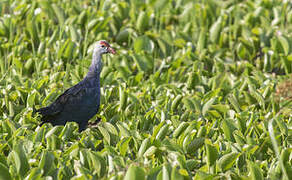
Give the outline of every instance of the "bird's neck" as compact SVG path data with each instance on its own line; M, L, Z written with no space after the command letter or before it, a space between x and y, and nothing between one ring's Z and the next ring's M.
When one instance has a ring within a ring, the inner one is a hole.
M101 53L97 52L94 52L92 57L92 61L90 66L89 69L87 76L88 77L99 77L100 73L102 69L103 64L102 63L102 57Z

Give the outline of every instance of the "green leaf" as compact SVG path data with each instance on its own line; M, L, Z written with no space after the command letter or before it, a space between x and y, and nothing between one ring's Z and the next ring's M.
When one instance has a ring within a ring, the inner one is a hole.
M167 124L165 125L161 128L160 129L156 136L156 140L157 139L161 141L164 139L168 132L169 125Z
M149 147L146 151L143 156L145 157L149 157L155 154L157 150L157 147L153 146Z
M107 165L103 157L96 152L91 152L90 150L89 155L89 159L91 160L93 167L92 165L92 169L94 169L94 171L100 176L98 177L103 177L106 173Z
M224 119L222 122L222 129L227 140L233 142L235 142L233 135L233 131L237 128L236 127L232 121L233 120L228 119Z
M30 170L28 176L27 175L25 179L34 180L40 180L42 176L42 170L38 168L34 168Z
M99 131L100 131L104 138L107 143L110 144L110 138L111 140L109 132L104 128L100 126L98 126Z
M204 117L208 111L211 107L216 99L214 96L213 98L212 98L203 105L202 112L202 113Z
M176 168L172 168L171 177L171 179L180 180L184 180L184 176L179 173Z
M278 40L280 43L284 51L284 55L288 55L289 53L290 48L289 45L289 41L285 38L287 37L281 36L277 36Z
M121 29L119 33L117 34L116 39L116 40L118 44L123 45L123 43L128 43L131 36L130 35L132 31L132 29L128 28L124 28L126 29Z
M179 126L177 127L173 133L173 136L174 138L178 138L188 126L190 124L186 122L181 122Z
M201 53L205 47L206 39L206 31L203 27L200 32L199 37L197 44L197 50Z
M136 53L138 53L144 51L149 53L153 53L152 52L154 48L154 45L152 41L146 36L141 36L137 38L134 43L134 49Z
M187 109L191 111L194 111L195 107L195 106L193 102L190 98L184 98L183 101L184 104Z
M145 138L147 139L144 139L139 149L138 153L138 157L143 157L144 154L147 149L148 147L149 149L150 143L150 138Z
M119 110L121 111L125 110L125 109L127 105L127 101L128 95L126 91L127 90L124 90L120 85L119 89L120 103L120 105Z
M171 107L171 109L173 112L177 110L177 108L181 101L183 97L181 96L183 95L180 95L176 96L176 97L173 101Z
M9 169L4 165L0 162L0 180L12 180L12 178L9 172Z
M146 58L140 55L136 54L135 54L132 56L140 71L142 71L146 72L151 69L151 67L149 63L148 63Z
M238 101L234 95L232 95L234 94L230 95L228 99L229 101L236 111L236 112L240 112L241 110L241 108Z
M146 12L142 11L141 13L140 11L138 18L137 17L137 22L136 26L137 28L140 32L144 32L145 30L146 28L147 30L149 20L148 16Z
M264 178L260 168L259 167L256 163L249 161L248 160L248 164L250 171L251 175L251 179L254 180L264 180Z
M210 166L214 165L218 157L218 153L217 148L213 145L207 143L206 146L206 147L207 163L210 169Z
M220 38L218 38L221 31L222 17L220 16L215 23L211 26L210 31L210 40L215 43L219 41L217 40Z
M39 169L40 167L43 171L44 175L46 175L51 171L49 170L53 167L55 158L54 154L45 150L46 151L43 151L39 165Z
M124 180L142 180L146 179L145 176L145 172L143 168L132 165L128 168L128 169L124 178Z
M64 25L65 21L65 14L63 9L59 6L55 4L52 4L52 8L53 8L55 14L56 14L58 21L60 25Z
M231 153L226 154L219 159L218 161L218 165L221 170L222 171L224 172L232 167L239 156L240 154L235 152L231 152Z
M126 137L122 139L118 144L119 150L122 156L125 156L127 151L129 147L129 142L133 139L130 137Z
M166 165L165 164L162 168L162 180L170 180L170 176L168 175L170 175L168 171L168 169Z
M199 138L194 138L187 147L187 153L192 154L194 154L199 148L203 147L203 146L205 142L205 138L201 137L197 137Z
M18 173L22 176L24 176L30 168L26 154L24 150L23 144L24 143L20 142L19 143L15 145L13 153L14 158Z

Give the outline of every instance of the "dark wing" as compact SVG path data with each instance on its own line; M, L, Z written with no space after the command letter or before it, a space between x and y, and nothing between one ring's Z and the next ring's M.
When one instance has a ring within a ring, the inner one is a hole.
M46 107L36 110L36 112L37 112L42 115L42 121L47 122L54 118L54 116L55 116L62 112L64 108L68 102L73 102L76 100L80 99L83 95L85 91L84 84L81 82L68 89L61 95L50 105Z

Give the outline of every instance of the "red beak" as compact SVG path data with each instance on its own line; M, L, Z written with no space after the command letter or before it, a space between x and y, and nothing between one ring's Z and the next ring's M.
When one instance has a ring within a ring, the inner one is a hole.
M108 51L113 54L116 54L116 52L113 48L109 47L108 46Z

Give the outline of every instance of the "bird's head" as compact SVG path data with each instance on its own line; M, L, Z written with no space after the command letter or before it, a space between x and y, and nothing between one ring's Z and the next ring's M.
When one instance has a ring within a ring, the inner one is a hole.
M115 54L116 52L110 45L107 41L103 40L101 40L97 42L95 49L95 51L97 51L102 54L106 54L108 53Z

